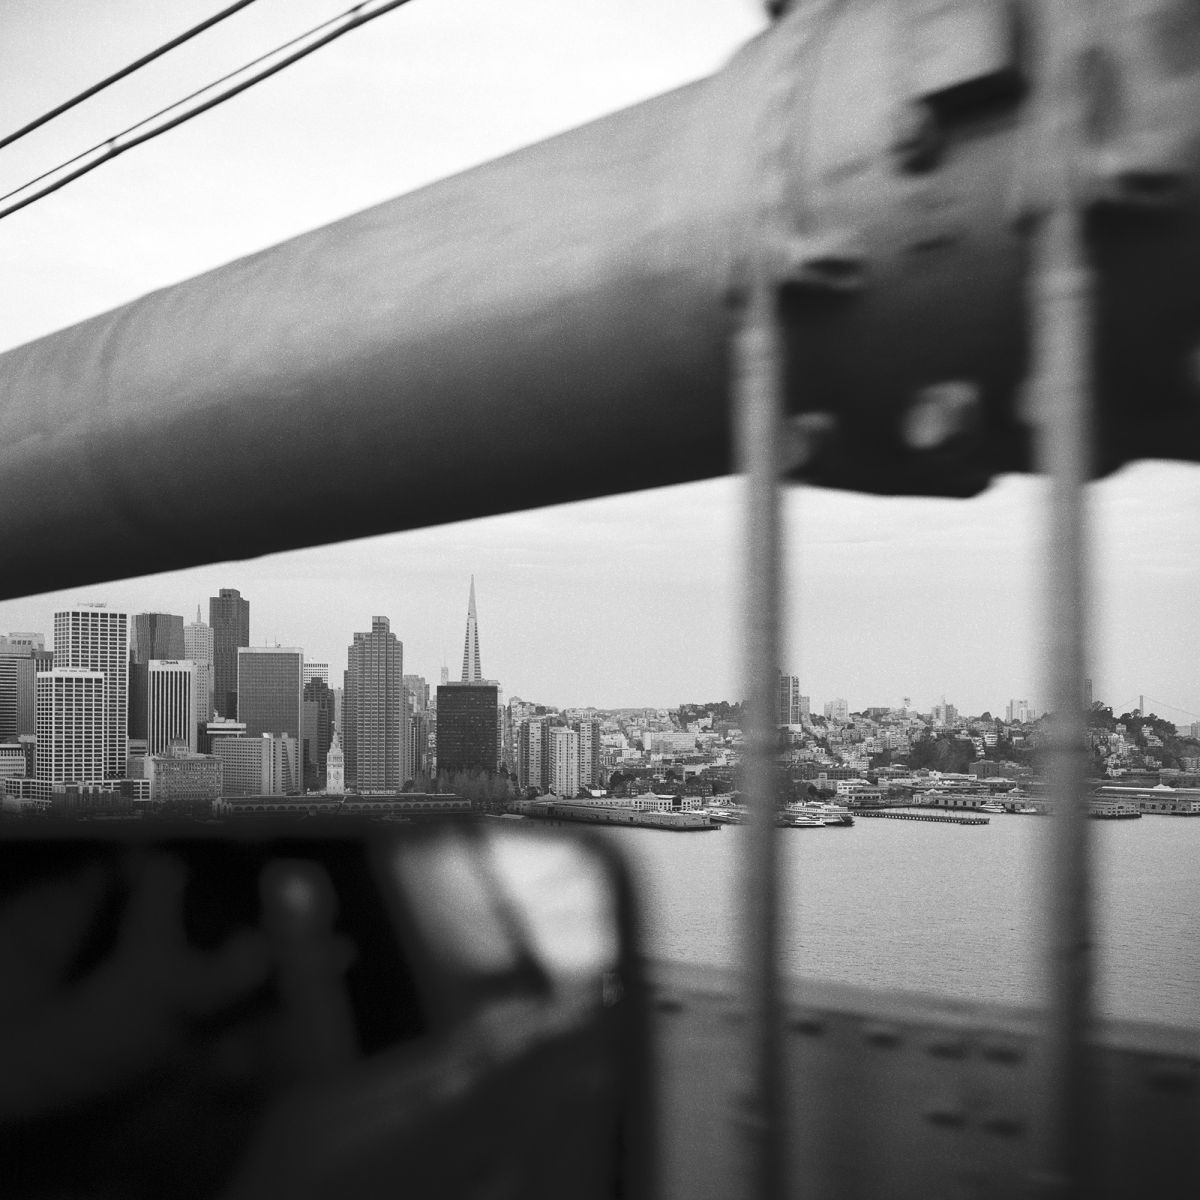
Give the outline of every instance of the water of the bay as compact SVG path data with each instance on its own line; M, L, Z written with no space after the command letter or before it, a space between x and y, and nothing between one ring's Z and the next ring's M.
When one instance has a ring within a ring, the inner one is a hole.
M779 830L784 929L781 967L788 974L982 1000L1031 1004L1040 1001L1039 929L1046 919L1041 874L1050 818L1004 813L983 827L859 818L853 828ZM1135 820L1089 822L1095 882L1096 1008L1101 1015L1200 1026L1200 819L1150 816ZM642 897L644 943L650 956L699 964L737 964L746 829L726 826L718 832L681 833L644 829L597 830L626 853Z

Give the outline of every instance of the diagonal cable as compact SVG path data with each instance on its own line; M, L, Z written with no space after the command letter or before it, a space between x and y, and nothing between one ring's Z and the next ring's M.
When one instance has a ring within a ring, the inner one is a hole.
M8 135L0 139L0 150L8 146L140 69L251 4L255 0L238 0L236 2L107 77Z
M153 139L216 107L361 26L409 2L409 0L386 0L376 7L361 3L297 36L122 131L31 179L1 196L0 203L27 190L42 181L100 151L98 157L26 197L0 209L1 220L62 188L135 147ZM156 127L131 138L129 135L239 75L325 30L329 31L250 77Z

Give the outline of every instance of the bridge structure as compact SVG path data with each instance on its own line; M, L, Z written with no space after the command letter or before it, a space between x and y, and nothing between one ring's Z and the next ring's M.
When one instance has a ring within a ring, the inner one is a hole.
M713 77L231 264L0 356L0 596L107 579L122 562L161 570L739 471L744 481L747 791L757 815L746 870L745 962L734 977L664 969L652 978L659 1195L1193 1196L1199 1191L1200 1037L1194 1032L1098 1022L1091 1010L1091 939L1082 709L1087 581L1086 481L1138 457L1200 458L1195 366L1200 259L1200 10L1179 0L905 3L880 0L773 3L779 19ZM972 496L1000 471L1038 469L1050 477L1045 571L1055 849L1044 887L1046 1010L1019 1012L779 980L771 756L781 600L780 489L791 481L893 494ZM471 487L438 487L449 468L465 468ZM355 430L370 429L374 453L364 458Z

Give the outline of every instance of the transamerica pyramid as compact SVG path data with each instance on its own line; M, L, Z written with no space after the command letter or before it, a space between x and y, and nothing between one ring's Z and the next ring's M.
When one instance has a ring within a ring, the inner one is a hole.
M461 682L466 683L480 683L482 679L477 622L474 578L472 574L471 579Z

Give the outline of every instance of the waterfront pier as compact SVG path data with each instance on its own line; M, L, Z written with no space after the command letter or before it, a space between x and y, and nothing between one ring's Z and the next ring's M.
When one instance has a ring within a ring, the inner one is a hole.
M975 815L951 815L945 814L904 812L886 809L855 809L855 816L943 823L949 823L961 825L985 825L989 823L990 817Z

